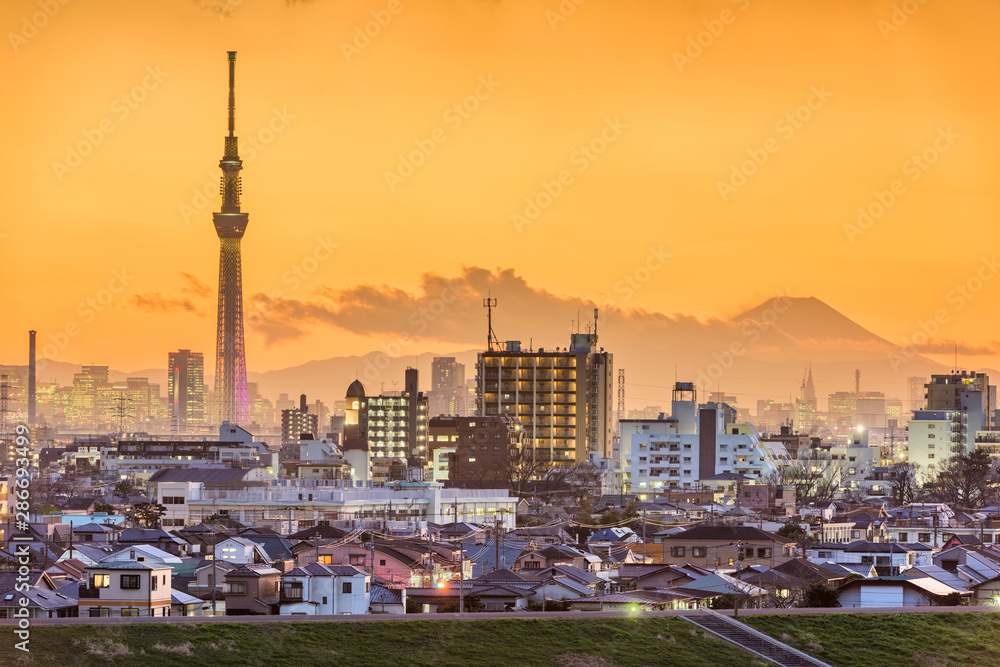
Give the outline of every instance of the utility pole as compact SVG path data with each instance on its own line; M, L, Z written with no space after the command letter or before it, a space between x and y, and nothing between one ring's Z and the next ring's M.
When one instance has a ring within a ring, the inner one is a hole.
M500 522L499 518L495 520L495 560L494 573L499 569L499 558L500 550L499 546L500 532Z
M460 551L460 607L459 612L460 614L464 613L464 545L459 541Z

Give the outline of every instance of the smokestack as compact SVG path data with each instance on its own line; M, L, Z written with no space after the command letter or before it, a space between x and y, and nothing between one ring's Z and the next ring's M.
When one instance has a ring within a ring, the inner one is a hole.
M300 409L299 407L301 413L307 413L307 398L305 393L300 396Z
M29 425L35 425L36 419L36 330L29 330L29 351L28 374L28 419Z

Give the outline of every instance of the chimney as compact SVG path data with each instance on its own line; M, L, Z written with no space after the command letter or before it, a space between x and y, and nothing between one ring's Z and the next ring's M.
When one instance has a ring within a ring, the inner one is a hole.
M36 330L29 330L29 350L28 373L28 419L29 425L34 425L36 421Z

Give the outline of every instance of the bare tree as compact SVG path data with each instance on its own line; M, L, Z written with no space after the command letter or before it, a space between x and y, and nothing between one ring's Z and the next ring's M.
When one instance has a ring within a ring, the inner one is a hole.
M798 458L792 464L780 466L777 472L770 475L766 478L768 483L778 485L790 485L795 487L797 499L804 501L812 501L821 502L833 500L839 486L835 468L829 459L820 459L813 456L807 458Z
M913 502L916 498L919 488L917 482L917 475L918 465L909 463L895 463L889 470L887 479L890 485L890 496L893 504L897 506L903 506Z
M937 465L930 468L929 473L932 480L927 486L929 497L936 501L967 509L978 509L997 499L996 485L1000 478L997 468L988 454L980 449L969 453L961 452Z

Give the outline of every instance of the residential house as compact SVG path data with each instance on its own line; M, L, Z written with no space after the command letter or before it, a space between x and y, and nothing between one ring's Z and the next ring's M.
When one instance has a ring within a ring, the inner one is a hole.
M270 564L272 560L270 556L259 543L246 538L240 537L228 537L218 543L215 548L216 560L230 562L236 564Z
M654 589L669 588L695 580L691 573L673 565L665 564L650 564L636 563L621 566L618 571L618 579L623 589L628 590Z
M371 588L371 576L353 566L331 565L312 563L302 567L293 569L281 576L280 615L316 615L367 614L370 608Z
M170 614L171 600L171 569L168 565L126 560L116 561L112 560L88 567L88 583L79 587L79 615L94 617L119 616L166 616Z
M34 569L25 577L18 572L0 572L0 619L15 618L15 612L21 614L20 618L24 618L22 609L27 609L27 619L75 617L78 613L76 596L78 586L76 582L67 582L54 579L47 574ZM22 599L26 600L28 604L22 605ZM22 587L27 583L27 589Z
M160 529L126 528L121 533L118 539L119 546L144 545L152 546L176 556L187 556L187 542L181 538Z
M956 575L971 584L979 584L1000 575L1000 551L995 548L985 549L960 545L941 551L933 556L933 564Z
M882 576L897 575L916 565L932 564L931 557L932 550L928 545L918 544L878 543L861 540L846 545L842 544L828 543L816 545L807 549L807 559L821 563L827 560L842 564L857 563L874 565L878 574Z
M115 541L120 533L120 529L115 526L96 523L93 522L72 528L73 540L77 542L103 544L107 544Z
M963 591L928 576L911 577L906 575L886 576L871 579L859 579L846 583L837 589L838 598L842 607L886 607L935 606L944 603L949 596L956 596L967 600L972 598L972 591Z
M275 615L279 612L281 572L267 564L243 564L225 574L226 615Z
M792 540L748 526L698 525L677 534L662 536L662 562L680 564L688 563L708 568L734 567L738 561L743 565L761 565L772 567L795 557L796 543Z

